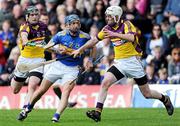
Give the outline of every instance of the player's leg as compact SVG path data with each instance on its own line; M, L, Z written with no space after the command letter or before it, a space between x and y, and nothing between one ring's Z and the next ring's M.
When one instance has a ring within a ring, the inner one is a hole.
M107 93L109 88L112 84L118 80L119 80L125 76L114 66L112 66L105 74L103 81L102 81L98 97L98 101L96 105L96 110L91 110L86 112L87 116L97 122L101 120L101 111L102 113L104 103L107 96Z
M31 98L29 103L28 104L20 113L18 117L18 120L22 121L26 118L28 113L31 112L31 111L33 108L35 104L41 97L50 87L52 84L52 82L48 80L44 79L43 79L41 84L39 88L34 92Z
M55 114L54 115L52 119L52 122L58 122L60 118L60 116L63 112L67 106L68 102L68 100L70 93L74 87L75 83L72 83L72 79L73 80L78 76L79 70L77 66L73 67L71 66L67 66L61 63L59 63L60 65L59 71L60 70L62 69L62 71L58 72L63 75L61 79L61 83L60 83L63 88L62 92L62 96L57 109Z
M24 83L26 79L27 78L22 78L15 76L11 79L11 87L14 94L20 93L19 92L24 84Z
M134 77L134 79L138 85L140 90L145 98L151 98L158 99L163 102L166 108L169 115L172 115L174 110L174 109L170 100L168 96L164 96L164 95L154 90L150 90L149 85L147 83L147 77L144 71L144 69L140 60L136 57L132 57L131 59L130 57L128 61L126 61L126 66L127 64L128 68L126 71L133 79Z
M61 100L62 92L60 87L62 82L61 83L61 79L59 79L52 85L54 93L58 96L59 100ZM68 103L67 107L71 107L70 108L75 106L77 103L78 102L68 102Z
M147 77L145 76L141 78L136 78L135 80L138 85L141 92L145 98L150 99L148 98L158 99L165 105L168 115L172 116L171 115L173 114L174 110L174 108L169 97L169 96L164 95L160 93L155 90L152 90L150 89L148 84L147 83Z
M60 116L63 112L67 106L68 104L68 100L70 93L74 87L75 83L72 83L70 86L71 81L69 81L65 83L63 87L63 90L61 99L58 105L58 107L55 114L54 115L52 119L52 122L58 122L60 117Z
M38 72L37 72L33 71L35 72L30 72L29 75L28 90L25 100L25 106L24 107L29 103L30 99L35 91L37 87L40 83L42 79L42 73Z

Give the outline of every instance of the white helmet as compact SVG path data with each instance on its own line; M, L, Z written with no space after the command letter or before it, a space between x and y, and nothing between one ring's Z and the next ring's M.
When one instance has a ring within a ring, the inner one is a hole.
M121 7L119 6L111 6L107 8L105 12L106 15L110 15L114 17L114 21L117 23L118 23L122 15L123 11ZM118 19L116 19L116 16L118 16Z

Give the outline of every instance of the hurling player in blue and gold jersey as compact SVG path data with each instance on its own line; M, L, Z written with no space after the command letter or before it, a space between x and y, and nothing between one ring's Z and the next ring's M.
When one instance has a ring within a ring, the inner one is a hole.
M124 77L129 77L134 79L138 85L138 86L144 97L149 99L150 98L158 99L163 102L166 108L169 115L172 115L174 109L169 97L170 96L165 96L154 90L150 90L149 86L147 83L147 78L142 65L139 57L143 54L142 53L139 44L137 31L135 27L130 21L121 19L122 11L121 7L117 6L111 6L106 9L105 13L107 25L99 32L96 38L89 41L83 46L77 50L72 53L75 57L80 54L87 48L93 47L98 41L107 38L105 39L110 39L110 40L114 46L115 57L114 58L114 63L107 71L101 84L101 88L99 93L98 100L96 106L96 110L91 110L86 113L88 117L92 119L97 122L101 120L101 113L103 109L103 105L107 95L107 92L110 86L115 82L119 80Z
M45 48L50 47L55 45L59 45L60 47L61 54L57 54L56 57L58 58L62 58L68 55L70 55L70 56L60 60L52 63L47 71L44 75L44 77L40 86L33 95L29 103L26 108L21 111L19 115L19 120L24 120L27 116L27 115L32 109L34 105L41 97L50 87L55 81L60 79L63 87L62 97L55 114L54 115L52 119L53 122L58 122L60 118L60 117L67 106L70 93L72 90L75 84L76 83L71 81L77 78L79 72L78 65L82 65L83 58L82 56L74 58L70 54L75 50L76 50L82 46L89 40L90 40L90 36L82 31L80 29L81 26L79 17L77 15L73 14L68 16L65 19L65 23L67 27L68 28L64 30L59 32L54 36L52 38Z
M35 47L27 46L27 43L30 42L41 44L45 44L44 43L45 36L49 36L47 34L47 26L43 23L39 21L39 12L37 8L33 6L30 6L26 8L25 13L26 22L21 25L19 31L18 38L19 42L18 42L21 53L21 54L16 65L24 63L25 64L34 64L42 62L45 60L44 57L44 49L37 47ZM14 94L18 93L23 85L26 79L29 77L28 88L27 97L26 95L25 104L26 104L29 102L30 98L34 92L36 88L37 85L41 82L43 71L43 67L40 67L36 69L31 70L29 73L23 73L18 70L17 67L16 68L13 74L14 74L14 76L11 81L11 86Z

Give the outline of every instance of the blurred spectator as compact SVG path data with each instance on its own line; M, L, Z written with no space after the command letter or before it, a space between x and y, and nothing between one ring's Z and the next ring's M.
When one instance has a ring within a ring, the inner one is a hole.
M136 20L139 20L140 16L140 15L135 7L135 0L127 0L126 7L124 9L124 18L133 22Z
M180 48L174 48L172 51L171 56L172 54L172 61L171 59L168 63L168 74L170 78L170 80L171 80L173 84L180 84Z
M97 0L77 0L76 4L76 8L81 12L81 16L87 18L85 17L89 17L91 14L93 10L93 7L96 1Z
M48 27L49 22L49 18L47 13L41 13L39 21L40 21L47 25ZM45 59L47 60L51 60L52 59L51 54L50 52L45 51ZM46 31L49 32L46 34L48 34L45 38L46 45L48 42L49 42L52 36L51 37L51 32L50 31Z
M164 17L163 14L163 12L167 2L167 0L150 0L150 15L153 17L151 17L153 21L154 18L155 22L155 23L160 24L162 21Z
M29 0L21 0L20 3L21 6L23 11L24 12L27 7L31 5L29 4L31 4Z
M173 48L180 48L180 22L179 22L175 25L176 33L170 36L169 40L169 44L170 46L169 47L171 51Z
M57 0L45 0L46 10L48 14L50 20L49 21L50 24L55 23L57 22L56 9L57 4L56 6Z
M80 16L81 14L81 13L76 7L77 0L65 0L66 9L67 11L67 15L74 14L76 14Z
M171 26L167 18L165 18L161 23L161 28L164 35L169 39L169 38L172 34L176 34L174 33L176 32L174 27Z
M4 52L5 54L4 50L3 43L1 39L0 40L0 74L1 74L5 65L6 61L5 55Z
M67 14L66 10L66 6L64 5L58 5L57 9L56 9L58 21L57 26L58 24L58 30L60 31L65 29L65 20L64 20Z
M152 30L151 38L149 39L148 40L146 44L146 54L150 55L150 54L154 55L154 53L153 48L157 46L161 47L162 49L162 55L166 55L168 52L168 41L167 37L162 34L162 31L160 25L156 24L154 24Z
M16 37L17 37L17 36L19 29L20 25L24 22L25 22L24 16L23 13L22 6L18 4L16 4L15 6L14 4L12 11L12 17L13 15L12 19L13 18L11 22L14 33Z
M11 11L10 9L9 11L8 4L7 0L0 0L0 30L2 27L2 23L6 20L12 20L12 16Z
M165 68L161 68L158 72L159 80L158 78L157 84L170 84L170 80L169 82L168 77L167 69Z
M40 14L47 12L46 11L46 10L45 6L41 3L38 3L35 5L38 10L39 10Z
M56 24L49 24L48 26L48 30L49 30L52 36L53 36L58 32L58 28Z
M86 72L78 77L78 79L76 83L79 85L84 84L91 85L95 85L100 84L100 73L95 71L95 68L93 67L89 68L87 64L91 64L92 67L92 62L90 58L91 57L85 57L83 61L83 65L84 69Z
M9 57L6 65L4 70L0 75L0 85L7 86L9 81L9 79L8 78L15 68L18 58L20 54L20 52L18 46L17 46L13 48Z
M147 64L153 64L154 66L154 71L156 75L157 73L159 70L159 69L163 68L167 68L168 63L167 62L166 57L162 55L162 48L158 46L153 48L154 54L155 55L148 55L147 59L146 60ZM151 56L151 60L150 58Z
M139 13L139 14L144 15L145 15L147 9L148 1L149 0L135 0L136 5L135 6Z
M101 29L104 25L105 27L105 17L104 19L105 6L102 0L97 0L95 3L94 8L92 14L92 24L97 24L95 25L99 28L97 29Z
M164 14L164 16L169 18L169 22L172 24L173 24L178 21L179 21L180 17L180 1L178 0L168 0L168 2L165 9Z
M121 0L110 0L109 3L110 6L116 6L120 5Z
M158 79L157 75L155 75L154 69L154 65L152 64L148 64L145 69L147 76L148 82L146 83L151 84L156 84L156 83Z
M16 39L13 32L12 32L10 28L11 28L11 25L9 20L5 20L2 25L2 31L0 31L0 38L3 42L4 47L5 51L5 57L8 58L11 50L15 45L16 47Z

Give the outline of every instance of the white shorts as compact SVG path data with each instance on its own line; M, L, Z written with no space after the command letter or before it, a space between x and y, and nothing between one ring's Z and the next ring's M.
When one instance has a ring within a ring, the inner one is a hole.
M114 64L113 64L125 77L132 78L140 78L146 75L145 71L144 70L143 66L139 57L133 56L133 57L121 59L118 59L114 60Z
M44 67L44 76L50 68L52 63L48 64L47 63ZM62 84L61 80L63 79L59 79L57 80L52 84L54 85L59 86L63 85Z
M58 79L58 83L60 83L62 85L68 81L70 81L74 79L78 76L79 70L78 66L68 66L64 64L59 61L58 61L51 63L50 66L46 66L48 67L48 70L44 70L46 71L44 75L44 78L52 82L53 83L57 81Z
M42 62L46 61L45 60L44 58L27 58L20 56L18 59L17 65L15 66L18 66L18 64L34 64ZM43 73L44 69L42 65L41 67L36 68L28 72L24 73L23 73L19 71L18 71L17 67L16 67L14 72L15 76L22 78L27 78L28 77L28 73L31 72L36 72Z

